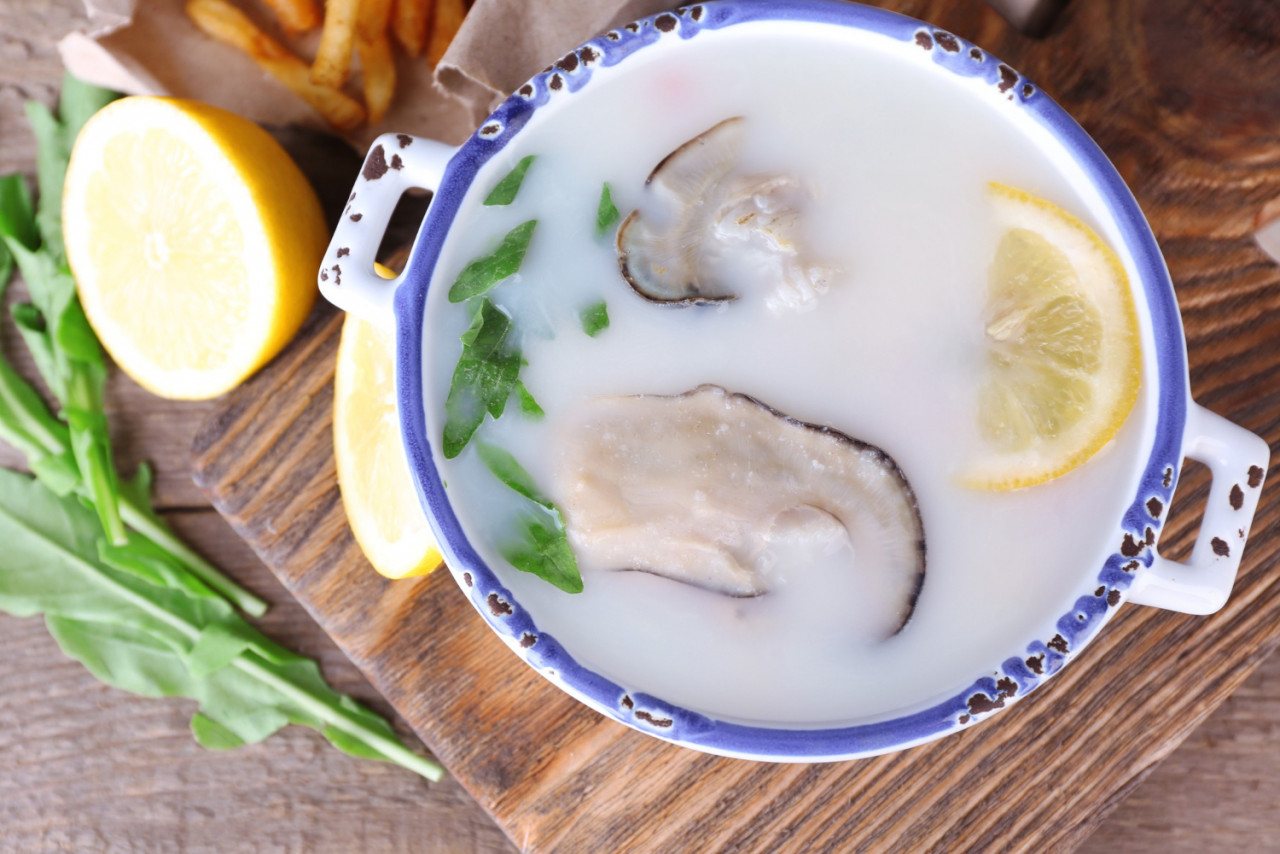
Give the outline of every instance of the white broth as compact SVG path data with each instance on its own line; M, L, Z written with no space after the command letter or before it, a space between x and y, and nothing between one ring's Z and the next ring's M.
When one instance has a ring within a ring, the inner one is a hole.
M1152 431L1148 386L1118 437L1086 465L1048 484L1004 494L958 486L956 476L978 450L974 405L982 357L982 301L997 239L985 185L998 180L1052 201L1092 225L1134 271L1096 194L1057 145L988 85L936 70L927 52L907 53L885 38L853 31L816 35L776 22L703 33L690 43L647 49L541 111L480 173L459 212L434 275L424 322L427 425L450 500L472 544L538 623L584 665L625 686L715 717L765 725L830 725L886 718L955 694L1034 637L1045 638L1118 544L1119 521L1133 494ZM499 553L525 500L498 481L476 457L474 442L452 461L440 455L444 404L468 319L465 307L448 303L446 293L459 272L521 222L537 218L538 225L521 270L489 294L514 316L525 359L520 377L547 415L537 422L523 416L513 398L501 420L486 419L475 437L511 451L544 490L552 490L556 437L578 402L603 395L679 394L707 382L751 396L801 421L826 425L883 449L895 459L916 494L927 543L927 569L915 612L901 632L883 641L859 632L858 581L841 560L805 562L779 570L783 582L756 599L732 598L652 575L581 563L585 591L573 596L511 566ZM612 238L593 232L602 184L608 182L622 216L643 203L645 179L660 160L682 143L733 115L745 117L744 170L794 175L813 195L804 222L804 240L835 272L813 311L773 310L757 297L714 306L672 307L645 302L621 277ZM482 207L489 190L529 153L537 156L513 205ZM611 325L594 339L581 331L579 311L597 300L606 300Z

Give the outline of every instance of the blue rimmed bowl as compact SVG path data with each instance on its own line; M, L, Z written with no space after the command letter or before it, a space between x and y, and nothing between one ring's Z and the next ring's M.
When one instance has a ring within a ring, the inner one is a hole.
M517 655L556 685L602 714L669 742L721 755L777 761L826 761L867 756L908 747L970 726L1026 695L1062 668L1091 640L1123 601L1204 615L1220 608L1230 593L1268 464L1269 451L1263 440L1196 405L1190 398L1185 345L1173 288L1154 238L1136 202L1099 148L1061 108L1011 67L950 33L893 13L834 0L727 0L681 7L603 34L562 57L507 99L460 149L404 134L386 134L374 142L319 273L321 291L335 305L395 329L397 396L406 452L417 488L453 575L479 614ZM1110 541L1113 550L1061 604L1058 620L1033 638L1011 638L1007 655L993 661L952 697L893 717L845 726L748 725L709 717L640 691L586 668L538 624L468 540L446 492L433 455L424 394L424 313L435 270L467 194L478 191L477 174L532 122L554 121L557 107L586 87L604 87L636 54L664 51L696 52L703 41L781 22L797 33L811 28L851 30L944 75L960 75L983 86L1001 109L1017 110L1078 167L1113 223L1135 279L1144 347L1144 391L1151 424L1139 449L1145 464ZM1158 555L1156 543L1186 457L1207 464L1214 478L1197 541L1188 562L1172 562ZM435 191L405 272L395 280L382 280L372 271L375 253L400 195L411 186Z

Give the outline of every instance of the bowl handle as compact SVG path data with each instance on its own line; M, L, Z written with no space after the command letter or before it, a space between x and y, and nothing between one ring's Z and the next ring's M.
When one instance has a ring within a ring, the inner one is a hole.
M405 134L383 134L375 140L367 155L348 202L340 217L318 274L319 287L323 296L333 304L366 320L388 328L393 324L393 296L404 275L388 280L376 274L374 267L377 252L390 219L404 191L414 187L435 191L449 161L457 149L438 142Z
M1270 449L1260 437L1191 402L1183 444L1184 456L1203 463L1210 469L1212 480L1198 535L1188 562L1177 562L1163 558L1153 549L1153 564L1138 574L1127 598L1131 602L1197 615L1212 614L1225 604L1233 586L1269 463Z

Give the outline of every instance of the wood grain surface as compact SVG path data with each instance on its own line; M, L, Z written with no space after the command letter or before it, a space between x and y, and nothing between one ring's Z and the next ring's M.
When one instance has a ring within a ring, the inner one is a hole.
M309 730L291 728L261 744L222 754L196 748L186 727L193 705L184 701L137 698L104 687L59 652L39 621L0 618L0 780L0 851L420 851L493 852L510 850L510 843L454 781L428 786L406 772L340 755ZM1280 842L1280 656L1274 656L1148 777L1084 845L1084 851L1180 854L1209 850L1274 851ZM178 404L151 397L117 373L108 392L113 432L127 464L144 457L157 464L160 507L182 533L236 578L267 598L274 608L264 625L273 636L321 661L327 679L371 703L378 698L352 665L209 506L186 474L186 451L198 425L220 404ZM0 11L0 172L34 172L34 146L20 115L24 98L52 101L62 72L52 45L65 31L86 26L79 0L3 0ZM1267 8L1206 1L1170 14L1193 35L1205 29L1195 16L1209 10L1231 26L1243 74L1275 50L1255 22ZM1254 152L1239 164L1241 182L1266 180L1248 206L1275 196L1273 161ZM1221 265L1219 279L1253 274L1257 290L1275 289L1275 274L1261 257L1252 266ZM1208 349L1203 343L1191 354L1197 394L1210 390L1200 372ZM1178 714L1147 706L1121 716L1140 722ZM1258 380L1257 397L1273 396L1279 387L1273 375ZM1247 567L1274 567L1274 556L1258 557L1251 546ZM1156 229L1164 244L1185 232L1169 223ZM1236 223L1228 236L1248 250L1247 230ZM0 444L0 465L15 465L19 456ZM1181 289L1198 267L1175 269ZM10 327L4 327L4 353L15 356ZM1253 101L1235 97L1222 106L1242 108ZM1042 791L1042 806L1056 797L1052 789ZM1092 826L1097 814L1080 815Z
M605 720L558 692L517 661L474 615L447 576L391 585L366 572L343 524L327 450L332 362L340 320L322 311L290 352L232 398L195 443L195 476L225 516L523 850L772 851L1065 849L1078 844L1280 643L1280 587L1275 578L1280 510L1274 488L1264 497L1234 596L1221 613L1204 619L1127 606L1065 673L988 725L910 751L860 762L785 766L720 759L672 747ZM1045 41L1027 41L980 4L935 2L883 3L936 22L1011 61L1077 116L1116 162L1148 214L1172 268L1187 328L1193 391L1199 400L1275 443L1280 439L1280 347L1280 275L1248 237L1264 203L1280 193L1280 107L1264 90L1279 56L1276 19L1261 4L1077 0ZM1168 521L1161 549L1173 557L1186 552L1196 531L1195 513L1183 510ZM1191 477L1179 492L1179 508L1203 502L1204 480ZM1247 37L1250 62L1232 65Z

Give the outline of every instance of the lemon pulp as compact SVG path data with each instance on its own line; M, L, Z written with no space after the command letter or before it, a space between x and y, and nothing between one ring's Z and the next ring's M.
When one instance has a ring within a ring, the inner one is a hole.
M316 194L291 159L265 131L242 117L194 101L136 96L112 103L85 125L73 149L64 192L63 215L68 255L85 311L108 352L128 375L156 394L178 400L215 397L238 384L278 352L300 326L315 300L315 274L327 241L327 230Z
M344 321L335 376L334 440L337 471L344 505L356 540L376 570L391 579L427 574L442 564L442 558L414 490L402 442L396 406L394 375L394 335L350 314Z
M986 451L963 479L971 485L988 489L1014 489L1050 480L1083 464L1115 436L1135 404L1141 380L1141 351L1136 312L1127 274L1115 253L1084 223L1049 202L1004 185L992 184L989 191L1003 232L990 270L985 319L985 366L978 396L978 426Z

